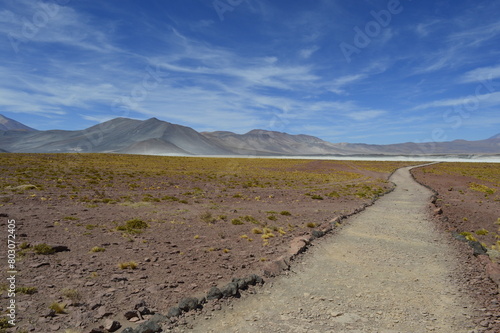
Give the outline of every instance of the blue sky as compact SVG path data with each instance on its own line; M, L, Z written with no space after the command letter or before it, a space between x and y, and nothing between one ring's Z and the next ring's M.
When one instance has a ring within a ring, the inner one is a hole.
M390 143L485 139L500 132L500 1L356 0L210 0L128 1L53 0L47 1L3 0L0 9L0 113L38 129L82 129L116 117L143 119L154 117L203 131L225 130L242 133L256 128L298 134L310 134L332 142Z

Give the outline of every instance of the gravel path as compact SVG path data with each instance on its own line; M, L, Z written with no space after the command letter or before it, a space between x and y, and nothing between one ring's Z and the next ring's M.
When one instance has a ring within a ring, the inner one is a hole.
M396 190L380 199L375 205L351 218L338 233L319 242L305 257L301 264L295 265L290 275L276 279L272 285L265 286L258 294L240 301L235 301L233 305L216 313L211 317L199 318L191 332L253 332L337 332L344 333L371 332L376 333L419 332L473 332L474 303L469 297L459 292L460 287L454 278L458 260L453 249L428 219L427 211L431 192L414 181L409 174L409 167L397 171L391 179L397 186Z

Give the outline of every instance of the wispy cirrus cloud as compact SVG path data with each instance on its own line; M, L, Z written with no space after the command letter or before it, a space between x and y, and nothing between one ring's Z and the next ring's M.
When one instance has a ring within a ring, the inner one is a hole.
M439 100L419 105L413 108L413 110L417 110L433 108L451 107L462 106L473 106L480 105L484 107L488 107L500 105L500 92L493 92L493 93L478 95L470 95L465 97L446 99Z
M480 82L488 80L492 80L500 78L500 65L496 65L498 66L483 67L472 70L467 72L460 77L460 82L465 83Z

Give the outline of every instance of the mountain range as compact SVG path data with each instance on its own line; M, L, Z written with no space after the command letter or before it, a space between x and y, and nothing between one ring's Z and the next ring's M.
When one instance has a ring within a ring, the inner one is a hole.
M427 143L407 143L384 145L377 145L328 142L313 136L305 135L292 135L280 132L261 130L253 130L244 134L238 134L226 131L206 132L198 132L191 128L163 121L153 118L144 121L126 118L116 118L82 130L72 131L58 130L38 131L6 117L0 115L0 152L33 153L66 153L70 152L142 154L159 155L242 155L265 156L310 156L333 155L417 155L450 154L500 154L500 133L488 139L477 141L456 140L451 142Z

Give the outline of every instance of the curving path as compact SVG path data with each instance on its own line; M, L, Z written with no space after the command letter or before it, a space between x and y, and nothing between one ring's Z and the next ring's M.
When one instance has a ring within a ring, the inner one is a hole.
M462 294L453 277L458 262L455 253L427 218L429 199L432 193L411 178L408 167L397 171L390 180L397 184L395 191L383 197L373 206L351 218L347 224L335 235L324 239L308 253L302 263L294 267L294 273L276 280L273 286L265 286L259 294L235 303L232 307L214 314L213 318L199 318L190 332L230 332L234 333L283 332L396 333L447 332L451 333L472 332L474 328L472 320L474 304L467 296Z

